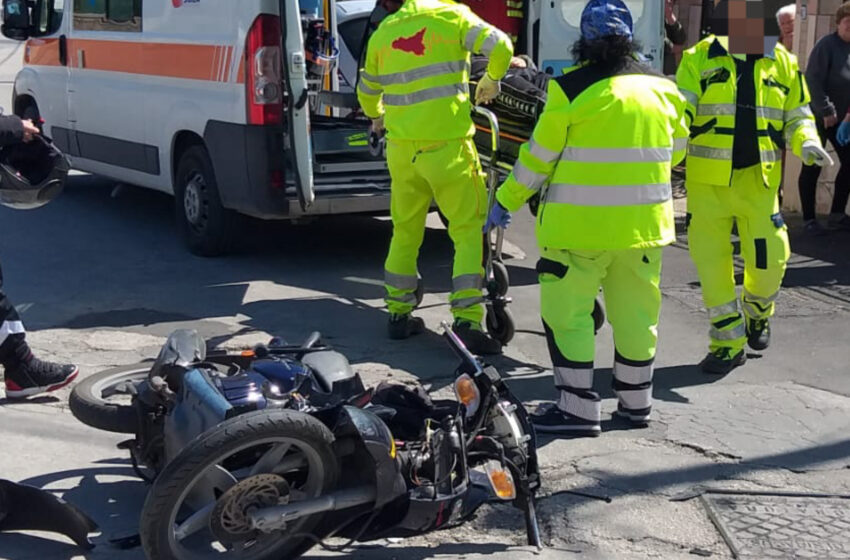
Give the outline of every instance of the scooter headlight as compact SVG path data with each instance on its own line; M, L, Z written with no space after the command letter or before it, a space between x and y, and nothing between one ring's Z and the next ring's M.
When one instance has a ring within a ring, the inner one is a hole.
M456 379L454 386L456 396L458 400L466 406L466 416L471 417L476 413L480 405L481 397L479 390L472 377L467 374L463 374Z
M492 460L485 464L485 470L495 495L502 500L512 500L516 498L516 488L512 474L509 469L505 468L498 461Z

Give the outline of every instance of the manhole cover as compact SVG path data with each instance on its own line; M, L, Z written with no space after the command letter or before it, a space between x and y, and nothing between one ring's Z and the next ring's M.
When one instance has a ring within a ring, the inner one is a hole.
M704 493L701 498L706 506L710 516L737 558L746 559L798 559L841 560L850 559L850 499L794 495L748 494L734 494L718 492Z

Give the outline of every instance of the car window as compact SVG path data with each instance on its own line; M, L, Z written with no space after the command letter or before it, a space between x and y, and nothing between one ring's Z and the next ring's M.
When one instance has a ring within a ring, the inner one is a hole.
M88 31L105 31L142 32L142 0L74 0L73 26L75 30Z
M338 30L339 34L351 53L355 61L360 60L364 37L369 18L368 16L348 20L338 25Z
M59 30L62 20L64 5L64 0L46 0L40 4L40 10L37 16L37 20L35 24L37 31L34 35L39 36L49 35L54 33Z

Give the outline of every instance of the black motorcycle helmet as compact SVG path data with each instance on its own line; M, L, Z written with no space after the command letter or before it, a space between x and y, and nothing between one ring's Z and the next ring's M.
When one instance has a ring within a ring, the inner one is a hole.
M62 191L70 168L70 164L64 154L45 136L36 134L30 142L22 142L0 148L0 204L17 209L32 209L37 208L56 198Z

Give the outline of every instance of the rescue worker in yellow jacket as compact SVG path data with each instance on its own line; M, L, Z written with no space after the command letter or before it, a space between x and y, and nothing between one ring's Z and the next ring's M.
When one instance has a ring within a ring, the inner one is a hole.
M596 436L601 432L601 404L599 395L592 390L595 350L593 312L595 298L601 285L615 342L614 388L619 400L617 414L637 425L645 425L650 418L653 369L661 298L659 287L663 246L675 241L670 168L683 159L687 141L684 98L678 92L675 83L636 61L631 12L621 0L591 0L581 15L581 38L572 49L578 65L549 84L547 103L528 143L522 145L514 171L497 192L498 203L491 212L486 227L504 223L506 215L522 206L534 194L541 192L536 228L541 257L537 265L541 292L541 313L560 397L556 406L548 406L532 417L537 431Z
M685 52L677 73L678 87L687 100L690 137L686 165L689 252L696 265L711 325L709 353L700 364L705 373L726 374L746 361L745 344L756 350L767 349L770 339L769 318L772 314L789 255L787 230L780 212L776 194L782 178L782 151L786 146L808 165L832 165L832 160L820 144L805 80L794 57L780 44L765 55L765 23L773 16L764 12L764 3L745 0L715 0L712 34ZM736 295L731 235L736 224L745 266L741 308Z
M393 235L385 265L386 302L390 313L389 336L399 340L424 331L424 322L411 314L419 302L418 253L425 233L425 221L433 199L448 221L448 231L455 249L450 305L455 320L453 329L473 353L500 354L502 345L483 331L483 254L482 231L487 211L486 184L472 137L474 132L469 95L470 53L489 56L488 70L476 88L476 102L490 103L499 93L499 81L508 69L514 49L507 35L474 15L468 7L442 0L381 0L390 14L379 26L368 42L365 66L361 71L357 92L364 113L373 120L373 130L380 131L386 126L387 160L391 178L391 211Z

